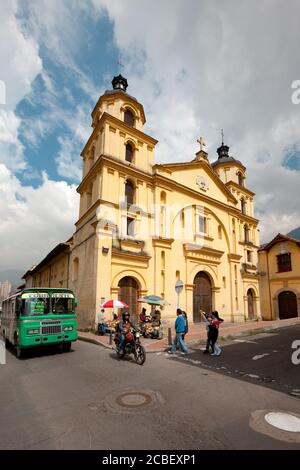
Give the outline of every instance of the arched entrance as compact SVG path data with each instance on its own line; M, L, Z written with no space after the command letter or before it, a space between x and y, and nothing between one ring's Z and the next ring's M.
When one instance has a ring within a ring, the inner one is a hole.
M298 316L297 307L297 297L295 293L291 291L283 291L278 295L279 317L281 319L293 318Z
M118 284L119 290L119 299L129 305L129 311L131 315L131 318L135 323L138 319L138 304L137 300L139 296L139 286L136 280L132 277L126 276L120 280Z
M248 289L247 294L248 315L248 319L251 320L255 319L255 306L254 293L252 289Z
M205 272L201 271L196 275L194 279L193 298L193 322L199 322L203 320L199 310L203 310L206 312L212 312L212 287L210 278Z

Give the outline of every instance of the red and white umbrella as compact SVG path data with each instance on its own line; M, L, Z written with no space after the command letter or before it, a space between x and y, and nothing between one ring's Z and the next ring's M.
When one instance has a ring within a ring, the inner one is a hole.
M121 301L117 300L109 300L105 302L101 305L101 308L117 308L115 309L127 308L128 306L127 304Z

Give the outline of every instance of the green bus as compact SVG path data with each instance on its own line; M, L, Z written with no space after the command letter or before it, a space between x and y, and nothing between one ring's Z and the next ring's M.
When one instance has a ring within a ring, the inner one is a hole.
M18 292L3 301L2 307L1 330L6 345L9 343L15 346L18 359L21 358L25 349L43 345L61 345L63 350L67 352L71 349L71 342L77 340L76 318L75 309L77 301L72 290L60 288L28 288Z

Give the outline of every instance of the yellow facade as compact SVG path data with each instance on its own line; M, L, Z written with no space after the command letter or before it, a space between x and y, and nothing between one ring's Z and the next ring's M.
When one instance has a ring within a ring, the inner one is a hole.
M154 155L156 140L144 132L145 116L143 107L137 100L126 93L126 89L117 81L114 89L106 92L101 96L92 113L92 133L82 152L83 164L83 177L78 189L80 196L80 210L75 232L69 243L70 251L68 262L68 286L74 289L78 298L79 326L92 327L101 304L105 299L125 297L135 304L130 306L134 311L138 308L137 297L153 294L163 297L171 304L163 308L162 318L174 319L178 301L181 308L186 311L190 322L199 320L199 308L217 310L226 321L243 321L260 317L260 309L257 267L257 251L259 244L258 220L254 218L253 207L254 193L245 188L246 170L242 163L228 155L228 148L224 144L218 149L219 159L211 164L201 145L201 149L190 162L163 164L155 164ZM179 280L183 281L183 289L178 299L174 284ZM35 271L34 277L41 273Z
M266 245L258 252L259 258L259 264L261 304L261 310L263 314L263 319L268 320L272 320L290 318L300 316L300 241L296 240L284 235L278 234L271 242Z

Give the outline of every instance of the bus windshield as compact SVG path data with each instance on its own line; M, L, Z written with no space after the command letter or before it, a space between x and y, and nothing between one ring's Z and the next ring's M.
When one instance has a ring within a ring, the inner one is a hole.
M21 312L23 316L42 315L49 313L50 304L49 293L34 292L36 293L24 293L21 298L22 302Z
M66 293L56 293L52 294L52 313L57 314L65 314L74 313L74 309L75 305L74 298L73 294L65 292Z

